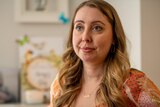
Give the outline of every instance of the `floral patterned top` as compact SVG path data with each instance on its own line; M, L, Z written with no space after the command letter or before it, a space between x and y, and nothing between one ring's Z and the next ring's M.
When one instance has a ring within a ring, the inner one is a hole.
M160 107L160 92L159 90L152 81L148 78L147 77L143 72L133 69L132 69L129 76L124 83L123 86L122 92L126 99L127 105L129 107ZM60 88L58 84L57 78L57 76L51 86L50 94L51 96L50 103L49 107L53 107L53 103L52 105L53 100L59 96L60 96ZM104 104L99 104L101 105L97 105L96 107L108 107Z

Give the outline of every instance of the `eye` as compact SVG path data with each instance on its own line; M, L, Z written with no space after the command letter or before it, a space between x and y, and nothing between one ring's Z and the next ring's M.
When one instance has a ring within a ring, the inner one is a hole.
M77 31L82 31L83 30L83 26L81 25L76 25L75 28Z
M101 26L97 25L95 26L93 26L92 30L96 32L99 32L103 30L103 28Z

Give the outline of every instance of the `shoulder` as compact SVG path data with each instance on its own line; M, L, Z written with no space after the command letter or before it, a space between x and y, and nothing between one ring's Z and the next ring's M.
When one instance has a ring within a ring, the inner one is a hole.
M154 105L159 104L160 96L160 92L159 90L153 82L147 77L145 73L139 70L135 69L131 69L130 72L129 76L128 77L124 83L123 86L124 86L125 96L126 94L128 98L137 105L141 105L141 107L145 107L146 103L148 105ZM146 106L149 107L154 107L152 106Z
M128 78L127 76L125 83L124 81L124 84L128 84L128 85L133 83L131 82L136 82L137 81L141 78L145 78L146 76L147 75L143 72L139 70L132 68L131 68L129 72Z
M133 77L140 78L145 76L145 73L137 69L131 68L130 71L130 76L128 77Z
M133 69L133 68L129 71L129 75L123 85L125 87L125 91L127 95L129 98L130 99L135 102L138 100L139 96L140 92L141 94L142 89L141 84L144 84L139 82L146 80L144 79L147 77L144 75L146 74L141 71L136 69Z
M137 89L137 87L141 86L139 85L139 81L143 81L146 77L145 73L139 70L132 68L131 68L129 72L129 75L124 83L126 85L130 87L130 88L134 88Z

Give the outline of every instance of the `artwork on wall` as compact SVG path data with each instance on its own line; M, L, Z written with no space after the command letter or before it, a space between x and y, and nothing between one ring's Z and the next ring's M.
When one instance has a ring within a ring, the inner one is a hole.
M19 45L19 54L21 73L20 75L21 79L21 99L22 103L33 104L49 103L49 94L50 86L56 75L58 70L61 65L61 55L63 51L63 39L60 37L31 37L25 36L23 37L18 39L17 42Z
M17 22L26 23L61 23L66 24L66 20L68 24L69 18L69 12L68 0L15 0L15 19ZM65 18L65 22L64 20Z

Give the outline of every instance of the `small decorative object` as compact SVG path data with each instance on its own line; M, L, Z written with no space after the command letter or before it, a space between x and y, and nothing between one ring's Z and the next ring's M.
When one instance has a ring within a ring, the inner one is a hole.
M40 90L48 90L48 89L50 86L51 82L53 78L53 75L56 73L52 72L57 70L50 60L46 57L38 56L40 57L36 57L31 60L30 64L28 64L26 71L27 69L27 80L30 84L33 87Z
M66 17L64 13L65 12L62 12L59 17L59 20L64 24L65 24L69 23L69 18Z
M61 56L63 49L63 39L59 37L52 38L50 37L29 37L30 36L27 37L29 41L22 45L19 44L20 57L21 77L21 89L22 94L21 98L22 102L30 104L34 104L45 103L49 102L49 89L51 84L61 65Z
M17 39L16 42L21 46L22 46L29 42L29 39L27 35L25 35L25 37L24 35L22 39Z

